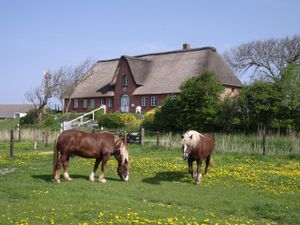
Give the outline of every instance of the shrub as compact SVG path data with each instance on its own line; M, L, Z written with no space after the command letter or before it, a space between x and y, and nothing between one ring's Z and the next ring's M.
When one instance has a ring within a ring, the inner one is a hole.
M29 125L34 125L39 123L39 111L36 109L32 109L34 110L30 110L25 117L20 118L20 125L24 126Z
M119 113L113 113L109 114L98 114L97 116L97 120L99 127L111 128L115 129L116 128L121 128L125 126L124 122L121 119L121 117Z
M149 111L144 114L144 120L142 122L141 126L145 128L147 130L152 130L152 131L156 130L154 124L154 116L156 112L156 109L153 109Z
M122 121L125 125L126 126L138 126L140 125L140 121L138 120L134 114L130 113L123 113L119 114L119 115Z

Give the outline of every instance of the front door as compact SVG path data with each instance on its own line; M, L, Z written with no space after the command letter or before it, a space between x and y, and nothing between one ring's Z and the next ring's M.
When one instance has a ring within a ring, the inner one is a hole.
M128 113L129 111L129 96L127 95L122 95L121 98L121 106L120 110L121 112L125 112Z

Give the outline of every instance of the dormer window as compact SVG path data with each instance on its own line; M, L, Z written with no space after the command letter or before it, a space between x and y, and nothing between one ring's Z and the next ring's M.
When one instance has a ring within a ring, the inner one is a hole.
M122 86L126 86L127 88L128 84L128 75L124 75L122 78Z

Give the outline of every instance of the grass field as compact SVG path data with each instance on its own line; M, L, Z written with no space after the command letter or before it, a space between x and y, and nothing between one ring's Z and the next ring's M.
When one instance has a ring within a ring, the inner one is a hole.
M0 224L89 224L221 224L300 224L300 165L298 156L266 156L235 153L223 153L216 151L213 158L215 166L211 169L208 175L203 177L201 185L196 185L188 174L186 162L181 160L180 149L143 147L134 145L129 146L131 165L129 182L120 182L116 172L116 162L112 157L108 164L107 177L107 183L103 184L87 181L94 161L75 157L70 160L70 174L74 181L55 184L52 179L52 146L46 148L41 145L38 151L32 151L32 143L15 143L15 158L9 159L8 143L1 142L0 150Z

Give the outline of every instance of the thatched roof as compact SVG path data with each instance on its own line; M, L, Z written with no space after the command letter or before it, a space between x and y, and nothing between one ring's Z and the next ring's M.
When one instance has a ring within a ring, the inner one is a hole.
M76 87L75 91L72 96L72 98L98 97L103 96L112 96L114 95L113 88L110 84L112 78L118 65L119 59L114 59L116 60L101 61L97 62L93 67L92 69L92 73L88 76Z
M240 87L243 85L213 47L206 47L204 48L186 49L182 50L166 52L148 54L131 57L129 56L122 56L121 58L126 60L133 77L136 83L139 87L134 91L133 95L155 94L176 93L180 92L179 88L183 81L193 76L198 75L207 70L211 70L215 72L220 83L224 85L236 87ZM85 97L108 96L113 96L113 86L118 74L118 63L120 59L113 59L115 60L99 61L97 63L93 69L93 73L81 84L77 88L73 97Z
M30 110L34 108L34 106L30 104L0 104L0 118L14 118L15 114L18 113L26 113Z

